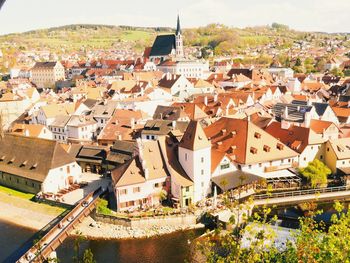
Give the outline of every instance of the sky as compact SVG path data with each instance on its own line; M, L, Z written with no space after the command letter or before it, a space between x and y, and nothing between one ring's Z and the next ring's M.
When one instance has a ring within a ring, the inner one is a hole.
M180 13L182 28L188 28L202 26L212 23L221 23L226 25L240 28L249 26L268 25L276 22L288 25L293 29L306 31L341 32L350 32L350 20L349 16L350 0L171 0L97 0L7 0L0 11L0 34L29 31L35 29L82 23L87 24L127 25L136 26L157 26L176 27L176 13Z

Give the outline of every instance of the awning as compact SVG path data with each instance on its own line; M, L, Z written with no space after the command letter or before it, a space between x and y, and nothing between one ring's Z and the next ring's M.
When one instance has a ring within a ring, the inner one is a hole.
M262 180L264 178L255 175L238 170L233 172L232 172L218 176L212 177L212 181L222 190L225 191L236 188L242 185L246 185L255 182Z

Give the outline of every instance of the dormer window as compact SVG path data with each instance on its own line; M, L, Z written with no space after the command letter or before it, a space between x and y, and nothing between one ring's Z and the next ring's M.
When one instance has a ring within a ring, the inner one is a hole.
M266 145L264 145L263 150L266 152L270 152L270 147Z
M15 157L13 157L8 163L8 164L12 164L15 160Z
M261 134L257 132L255 132L254 137L258 139L262 138L261 137Z
M4 161L5 157L5 155L1 157L0 160L0 161Z
M32 170L36 169L37 165L37 163L35 163L31 166L30 170Z
M257 154L257 149L255 147L251 147L250 150L251 153L253 154Z
M283 150L284 147L283 144L279 143L277 143L277 149L279 150Z
M20 166L20 167L24 167L27 163L29 161L25 160Z

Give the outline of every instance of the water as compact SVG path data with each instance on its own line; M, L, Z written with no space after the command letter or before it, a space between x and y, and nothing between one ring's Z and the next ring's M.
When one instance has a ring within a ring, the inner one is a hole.
M100 240L99 241L91 240L84 241L81 245L82 249L90 248L92 251L97 262L111 262L120 263L124 262L131 263L162 263L183 262L187 259L189 252L188 240L192 240L202 234L204 230L190 230L192 231L179 232L159 237L145 239L123 240L108 241ZM34 231L22 228L0 221L0 263L6 258L30 237L34 234ZM58 248L57 253L59 259L61 263L72 262L72 258L74 254L73 248L74 240L68 239Z

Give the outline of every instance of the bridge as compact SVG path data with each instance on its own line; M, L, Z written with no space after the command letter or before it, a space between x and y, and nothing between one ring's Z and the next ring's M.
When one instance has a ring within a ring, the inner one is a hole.
M68 237L70 232L75 229L77 225L95 209L98 197L105 191L101 187L96 190L92 192L82 199L79 202L72 210L67 213L62 214L58 219L54 220L52 224L47 224L52 227L47 231L41 230L40 232L47 233L41 237L39 241L34 244L32 243L30 248L24 251L20 249L21 253L17 258L12 257L11 262L24 263L38 262L42 262L50 257L50 256L64 241ZM30 241L33 242L33 239Z
M318 188L314 189L300 190L289 191L277 193L263 194L257 194L253 195L254 202L254 206L271 205L296 204L313 201L317 201L317 202L321 201L336 200L344 200L350 198L350 186L337 186L339 187Z

